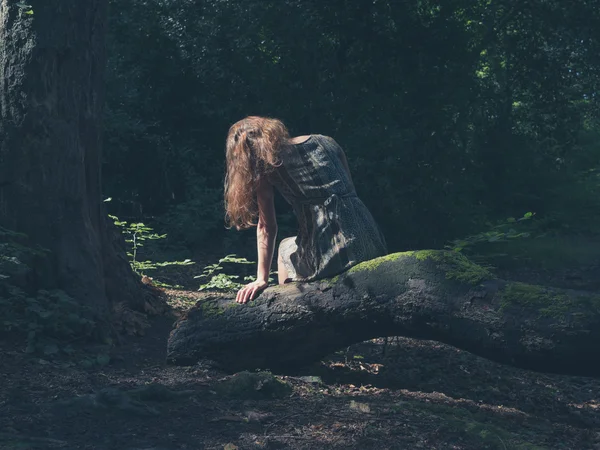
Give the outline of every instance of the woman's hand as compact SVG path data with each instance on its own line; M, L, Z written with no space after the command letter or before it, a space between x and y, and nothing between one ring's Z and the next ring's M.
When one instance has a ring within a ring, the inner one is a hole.
M248 284L239 290L236 297L236 302L243 304L254 299L261 292L268 286L267 282L262 280L258 280Z

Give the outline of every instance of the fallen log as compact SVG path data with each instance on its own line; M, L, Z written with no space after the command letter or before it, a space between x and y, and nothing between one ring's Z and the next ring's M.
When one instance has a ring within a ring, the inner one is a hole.
M437 250L428 250L393 254L362 263L335 278L306 284L296 283L268 288L254 301L245 305L236 304L233 297L216 297L201 301L176 323L168 342L168 363L188 366L206 358L215 361L224 369L232 371L251 369L292 370L316 361L326 355L346 346L376 337L401 336L440 341L501 363L539 371L592 376L600 375L600 295L588 292L558 289L496 279L489 271L456 252Z

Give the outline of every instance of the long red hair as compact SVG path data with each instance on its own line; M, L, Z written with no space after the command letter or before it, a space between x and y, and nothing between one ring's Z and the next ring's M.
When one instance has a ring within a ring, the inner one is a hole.
M230 127L226 142L226 172L224 188L225 212L226 223L229 227L233 226L239 230L254 226L257 215L256 188L262 177L267 176L270 171L279 164L279 152L289 138L289 132L285 126L280 120L255 116L249 116Z

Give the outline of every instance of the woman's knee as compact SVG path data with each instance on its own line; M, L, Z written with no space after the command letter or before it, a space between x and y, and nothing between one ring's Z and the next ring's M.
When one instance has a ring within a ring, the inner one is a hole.
M283 262L283 260L280 255L278 258L277 265L278 280L278 284L281 285L285 284L288 277L287 269Z

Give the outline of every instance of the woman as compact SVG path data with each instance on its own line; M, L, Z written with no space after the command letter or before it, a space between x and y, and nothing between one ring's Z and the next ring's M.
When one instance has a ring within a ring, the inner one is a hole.
M369 211L356 194L344 152L332 138L321 135L312 135L290 138L287 129L280 120L252 116L235 123L229 130L226 145L225 210L228 224L239 229L257 226L258 260L257 279L239 290L236 299L237 303L245 303L255 298L267 285L275 244L277 225L274 204L275 187L292 206L299 223L298 235L284 239L280 244L278 254L278 280L280 285L290 281L310 281L333 276L360 262L387 254L385 241Z

